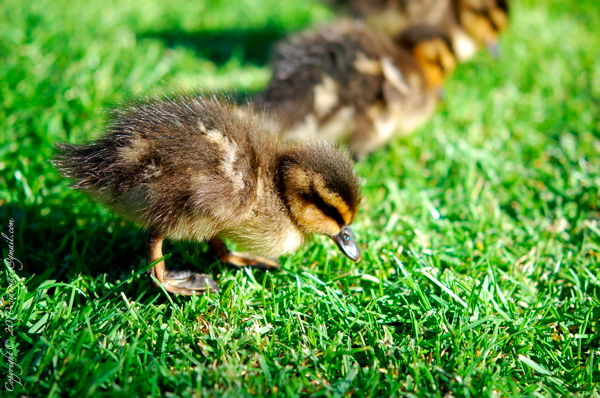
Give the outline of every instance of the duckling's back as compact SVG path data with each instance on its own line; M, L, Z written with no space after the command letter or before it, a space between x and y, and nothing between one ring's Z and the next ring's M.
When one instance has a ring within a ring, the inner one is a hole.
M201 97L183 97L178 99L148 102L117 112L107 135L87 145L60 145L61 154L54 163L65 176L76 179L74 187L89 193L125 217L176 238L207 238L227 227L231 220L238 220L250 210L256 195L258 173L275 168L270 157L259 156L264 153L278 153L278 141L265 130L257 118L241 114L225 102ZM204 223L197 220L206 218Z
M380 91L382 77L379 72L377 61L384 55L394 56L397 52L392 42L358 22L345 22L328 26L296 36L277 45L272 64L275 73L268 88L256 98L256 102L265 106L280 118L283 127L287 128L306 121L307 115L313 115L318 119L316 123L322 125L343 113L342 108L350 106L352 112L362 112L374 102Z

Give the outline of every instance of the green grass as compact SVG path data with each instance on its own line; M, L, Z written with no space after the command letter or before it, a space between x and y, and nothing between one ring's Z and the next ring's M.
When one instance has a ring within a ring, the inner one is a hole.
M94 2L90 1L8 0L0 3L0 229L7 234L9 218L15 220L15 251L25 267L14 275L20 282L10 294L7 271L3 268L1 293L6 301L14 293L16 360L23 369L23 385L14 396L331 396L482 397L501 396L600 396L600 211L598 207L600 179L600 13L596 1L514 0L511 29L502 39L503 55L498 61L483 53L459 69L446 88L446 101L433 119L412 137L397 141L357 166L364 179L364 204L353 228L365 252L359 265L344 259L326 238L316 238L297 254L283 259L283 272L234 271L216 262L204 244L166 244L171 262L192 261L215 276L222 288L222 294L189 298L170 296L153 287L145 273L143 233L69 187L49 164L55 142L80 142L100 134L110 108L147 93L210 90L246 92L259 90L269 80L268 45L291 32L334 17L332 12L316 1L243 0ZM9 370L4 359L0 382L5 384ZM3 239L0 247L6 257L9 247ZM0 342L9 338L2 329Z

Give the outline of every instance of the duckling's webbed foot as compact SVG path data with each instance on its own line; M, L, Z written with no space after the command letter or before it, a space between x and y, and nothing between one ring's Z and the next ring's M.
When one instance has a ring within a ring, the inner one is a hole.
M176 287L180 289L186 289L192 291L191 295L195 292L201 293L208 290L213 291L218 291L219 289L217 284L209 275L203 274L199 274L195 268L188 264L184 264L169 270L165 270L164 277L165 282L170 286Z
M172 293L184 295L192 295L204 293L208 291L213 291L215 292L219 290L217 283L208 275L198 273L195 268L187 264L182 265L169 270L165 269L165 261L159 261L150 271L156 278L161 285L168 291ZM162 251L163 236L155 232L151 231L148 236L148 261L151 263L157 260L163 256Z
M213 251L214 250L218 257L222 262L226 263L235 268L240 269L248 267L266 270L279 270L281 266L279 263L274 260L262 257L254 256L247 253L229 251L224 242L220 239L216 238L209 241L209 245Z

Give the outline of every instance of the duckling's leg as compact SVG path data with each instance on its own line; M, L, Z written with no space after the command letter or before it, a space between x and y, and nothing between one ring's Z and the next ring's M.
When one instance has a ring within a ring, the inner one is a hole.
M240 269L248 267L266 270L277 270L281 268L280 264L273 260L266 258L251 255L247 253L236 252L228 250L224 242L220 238L215 238L209 241L209 245L216 253L220 260L236 268Z
M167 291L177 294L186 295L191 295L203 293L207 291L218 291L219 289L215 281L208 275L197 273L194 268L187 266L182 266L169 270L165 270L165 264L164 260L156 264L150 271ZM147 238L148 250L148 261L151 263L163 257L162 248L164 237L155 231L150 231Z

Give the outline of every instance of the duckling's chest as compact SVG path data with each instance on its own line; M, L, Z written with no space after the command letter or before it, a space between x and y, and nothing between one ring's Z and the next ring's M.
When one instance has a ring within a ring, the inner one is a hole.
M288 220L280 219L277 222L269 224L276 228L264 228L265 224L260 222L250 226L248 235L254 237L254 241L250 245L259 254L276 257L286 254L292 253L302 246L305 240L304 234L293 224Z
M299 248L305 241L305 235L292 220L286 207L274 186L259 180L256 198L252 207L240 224L224 232L222 236L233 241L244 249L254 254L270 257L276 257L293 252Z
M251 216L238 226L223 233L222 237L229 239L234 242L243 249L257 255L272 257L278 257L282 255L291 253L298 249L305 242L305 236L291 220L278 212L271 212L267 209L256 209Z
M305 235L292 220L287 209L279 199L269 195L270 200L260 201L252 211L250 216L244 226L246 235L254 238L252 244L262 255L278 256L290 253L298 249L305 242Z

